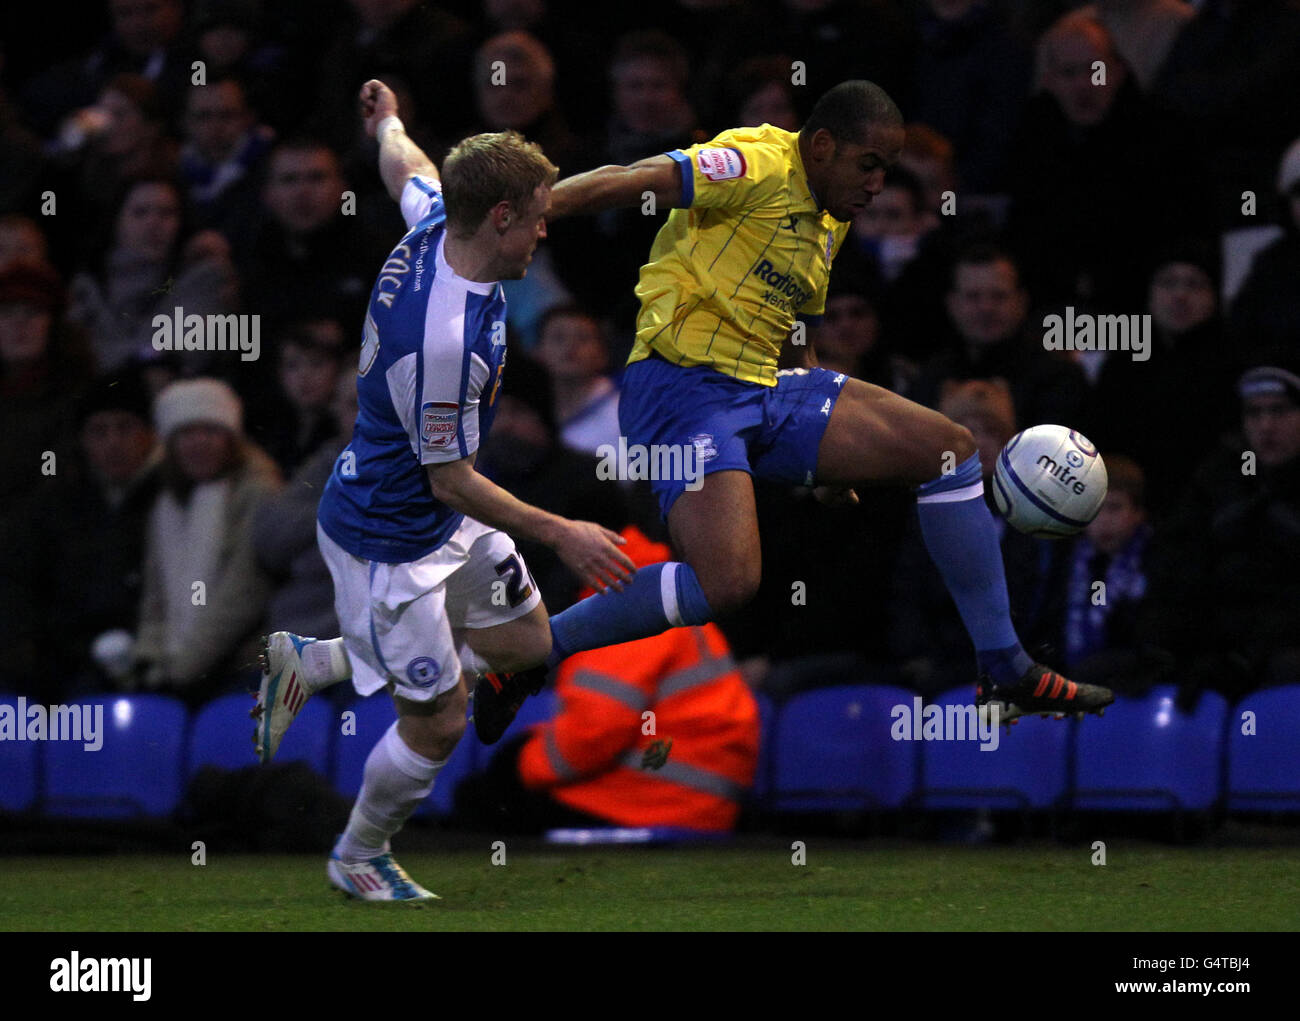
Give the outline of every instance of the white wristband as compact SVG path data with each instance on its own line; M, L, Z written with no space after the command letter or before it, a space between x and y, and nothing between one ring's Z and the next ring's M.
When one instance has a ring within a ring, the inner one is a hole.
M385 133L394 128L404 131L404 124L397 115L389 115L381 120L376 127L375 137L381 143L383 142Z

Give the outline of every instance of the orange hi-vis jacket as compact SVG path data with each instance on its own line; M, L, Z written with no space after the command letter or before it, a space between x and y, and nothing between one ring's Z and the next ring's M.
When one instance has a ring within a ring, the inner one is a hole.
M734 827L743 793L752 785L758 758L760 730L758 706L735 664L723 634L713 625L671 629L657 636L576 654L563 663L555 685L561 708L554 720L533 730L518 759L521 779L526 788L545 791L562 804L622 826L726 830ZM673 739L668 761L658 770L641 769L643 751L654 742Z

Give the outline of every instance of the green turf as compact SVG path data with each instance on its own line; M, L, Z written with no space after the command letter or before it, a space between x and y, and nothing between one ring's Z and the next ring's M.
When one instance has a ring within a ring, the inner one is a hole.
M1300 925L1300 851L1294 848L1200 848L1111 844L1106 866L1093 866L1089 847L963 848L920 846L856 846L810 840L806 866L792 866L788 844L768 848L507 850L507 865L492 866L489 850L400 854L407 872L445 898L427 908L352 903L327 889L320 856L210 856L206 866L191 866L188 856L53 857L0 859L0 931L167 930L691 930L695 929L1042 930L1296 930Z

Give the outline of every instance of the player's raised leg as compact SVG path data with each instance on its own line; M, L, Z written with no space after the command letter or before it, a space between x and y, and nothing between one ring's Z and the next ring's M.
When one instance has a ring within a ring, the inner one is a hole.
M869 482L894 482L916 486L918 515L924 541L975 645L980 678L976 699L981 703L1000 702L1004 722L1029 711L1064 713L1100 711L1114 699L1109 689L1075 683L1034 662L1022 646L1012 625L997 527L986 504L978 454L969 431L936 412L882 388L850 378L835 404L818 450L817 481L837 486Z
M548 671L545 662L551 647L549 619L544 603L538 602L526 615L494 626L466 629L465 640L468 650L462 649L461 658L476 676L472 716L477 736L482 743L490 745L499 740L527 697L538 693L544 685Z
M273 758L289 726L311 696L323 688L351 677L351 667L342 637L325 640L282 631L271 633L263 638L259 655L261 678L256 704L249 714L257 723L253 738L259 761L265 764Z
M626 642L661 633L671 627L704 624L717 614L746 604L757 589L761 569L756 511L751 478L747 472L727 469L703 475L699 489L684 489L671 504L667 517L674 545L682 560L642 566L622 590L590 596L551 618L553 646L548 662L551 666L575 652Z

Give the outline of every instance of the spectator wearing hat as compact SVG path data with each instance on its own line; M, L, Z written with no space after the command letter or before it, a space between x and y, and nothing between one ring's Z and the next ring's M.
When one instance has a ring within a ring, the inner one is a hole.
M1293 349L1300 349L1300 198L1300 139L1296 139L1285 152L1279 166L1277 181L1283 235L1256 254L1246 279L1236 297L1230 312L1230 326L1235 345L1248 352L1262 352L1289 345Z
M1146 311L1151 317L1152 339L1145 359L1137 359L1132 352L1114 351L1104 355L1084 431L1101 450L1133 456L1144 472L1147 506L1155 519L1166 515L1186 484L1188 451L1212 451L1222 434L1233 429L1236 407L1231 382L1240 370L1236 355L1227 345L1218 309L1219 263L1215 244L1193 240L1170 244L1154 259L1150 272Z
M899 550L893 585L890 636L893 652L900 664L907 684L922 694L933 695L968 681L974 666L955 605L929 558L913 514ZM1061 567L1058 546L1047 540L1032 538L1008 526L999 514L993 517L999 531L1012 617L1028 649L1039 646L1053 638L1052 624L1059 619L1059 607L1052 604ZM985 497L992 507L990 484L999 451L1017 430L1015 407L1009 388L1000 381L972 380L945 386L938 409L955 422L970 429L978 449L985 486Z
M0 586L0 613L6 621L9 642L1 685L52 703L88 691L108 690L111 681L130 667L129 647L137 626L147 517L158 491L161 453L153 430L149 394L137 373L98 378L77 407L79 457L46 481L17 511L4 538L6 571Z
M163 485L149 516L139 631L134 653L136 678L147 688L168 690L192 701L200 701L233 679L235 670L254 661L256 638L271 590L270 581L258 565L253 544L253 519L260 504L280 487L280 474L268 456L243 437L241 403L227 384L203 378L173 383L155 401L154 420L165 451L162 468Z
M76 455L75 402L93 374L93 364L82 333L62 319L63 287L57 272L46 263L19 261L0 272L0 436L0 477L4 477L8 496L0 512L0 522L20 498L38 488L42 480L57 474Z
M1241 404L1241 434L1211 453L1197 468L1175 514L1157 531L1151 574L1150 631L1177 658L1182 686L1189 699L1207 687L1233 698L1263 686L1300 682L1300 471L1300 379L1293 352L1284 352L1250 368L1236 382Z

